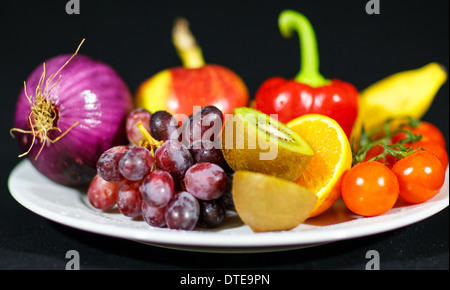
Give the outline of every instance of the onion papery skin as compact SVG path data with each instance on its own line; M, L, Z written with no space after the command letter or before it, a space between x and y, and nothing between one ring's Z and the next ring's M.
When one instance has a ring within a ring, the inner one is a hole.
M111 147L127 143L125 132L125 119L133 107L133 100L128 87L117 73L107 64L83 55L76 55L60 72L53 80L52 85L61 77L58 83L51 91L48 97L57 109L58 117L56 125L61 131L53 130L48 133L48 137L53 140L62 134L77 122L80 122L54 143L47 142L39 154L42 144L40 139L36 138L31 150L26 156L38 171L55 182L64 185L74 187L85 186L89 184L96 173L96 163L101 154ZM14 123L15 128L26 130L31 130L28 119L31 112L31 105L22 89L17 102ZM58 71L72 55L60 55L45 61L45 80ZM26 81L27 94L34 101L37 87L43 71L42 63L31 74ZM26 152L30 147L33 140L33 134L22 133L15 131L15 137L22 151Z

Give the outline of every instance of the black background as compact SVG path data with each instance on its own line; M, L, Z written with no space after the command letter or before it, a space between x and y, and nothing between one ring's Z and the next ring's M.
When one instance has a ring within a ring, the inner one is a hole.
M252 96L264 80L275 75L293 77L299 69L298 38L284 39L278 31L277 20L279 12L286 8L298 10L305 14L314 25L318 39L321 61L321 71L327 78L337 78L353 83L360 91L378 79L399 71L417 68L435 60L449 68L449 2L444 0L422 1L380 0L381 11L380 15L368 15L365 11L366 0L326 1L322 0L280 1L102 1L80 0L80 15L67 15L65 9L66 1L23 1L1 0L0 5L1 59L0 88L2 104L0 108L1 143L0 208L0 269L64 269L66 263L65 252L74 249L80 252L81 269L238 269L268 270L273 269L363 269L368 260L364 257L368 250L377 250L380 254L382 269L449 269L449 212L448 208L426 220L401 229L372 236L305 249L283 252L260 254L215 254L184 252L143 245L134 242L101 236L69 228L47 220L25 209L12 198L7 187L7 179L10 172L20 160L17 156L19 152L14 140L9 135L18 94L26 78L42 61L59 54L73 52L83 37L87 39L79 52L102 60L117 70L133 92L144 79L163 69L181 64L171 43L170 35L173 19L178 16L186 17L203 50L207 62L225 65L239 74L247 85ZM449 144L449 87L447 82L440 90L431 108L423 118L440 126Z

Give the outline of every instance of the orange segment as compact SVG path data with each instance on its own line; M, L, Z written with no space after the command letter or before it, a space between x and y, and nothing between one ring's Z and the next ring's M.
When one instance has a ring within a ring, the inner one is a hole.
M337 122L326 116L318 114L308 114L297 118L289 122L287 126L298 133L312 148L315 154L310 164L299 178L295 182L315 193L318 199L315 206L310 215L311 218L322 213L332 206L340 196L340 184L341 178L344 172L351 168L352 160L352 154L349 142L344 132Z

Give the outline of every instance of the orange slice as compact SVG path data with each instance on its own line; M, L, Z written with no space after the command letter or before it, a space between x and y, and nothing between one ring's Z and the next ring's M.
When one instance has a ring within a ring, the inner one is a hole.
M315 153L311 162L304 172L295 182L315 193L318 199L309 217L313 217L322 213L331 207L340 197L340 186L341 178L346 171L351 168L352 160L352 154L350 145L345 133L336 121L326 116L318 114L308 114L297 118L289 122L287 126L299 134L311 147Z

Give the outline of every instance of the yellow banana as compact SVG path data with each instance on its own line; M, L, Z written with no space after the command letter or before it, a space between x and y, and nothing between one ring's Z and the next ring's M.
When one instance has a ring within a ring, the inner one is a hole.
M417 69L399 72L378 81L371 85L361 92L359 106L359 114L353 130L353 139L358 138L361 130L361 125L367 131L384 122L389 118L395 117L410 116L419 120L427 112L433 101L435 96L440 88L447 81L447 72L444 66L434 62Z

